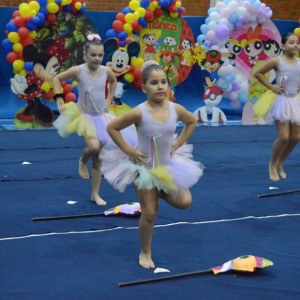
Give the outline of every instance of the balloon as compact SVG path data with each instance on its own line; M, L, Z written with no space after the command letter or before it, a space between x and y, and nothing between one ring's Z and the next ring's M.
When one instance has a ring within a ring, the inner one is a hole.
M125 41L120 41L120 47L125 47L126 45Z
M6 51L8 53L15 51L13 49L13 43L10 42L8 38L4 39L2 42L2 46Z
M222 40L226 39L229 35L230 31L228 27L225 25L220 25L216 28L215 33L215 34L218 39Z
M17 53L19 53L23 48L22 44L20 43L14 43L13 46L13 50Z
M13 18L16 19L19 15L20 17L20 13L19 10L15 11L13 14Z
M66 94L64 98L64 101L68 103L69 102L75 102L77 98L75 94L71 92L70 92Z
M146 13L145 9L141 7L139 7L136 11L139 15L140 17L144 17Z
M130 82L130 83L134 81L134 75L130 73L126 73L128 74L125 74L124 78L129 82Z
M205 40L206 40L206 35L199 35L197 38L197 43L201 44L200 43Z
M35 39L36 35L37 35L36 31L31 31L29 34L29 38L31 39Z
M50 89L50 85L48 83L44 82L41 86L41 90L42 89L47 93L48 93Z
M13 64L13 68L17 71L20 71L24 69L24 63L23 61L18 59L19 60L15 60Z
M117 20L115 21L114 21L112 25L113 29L117 32L119 32L123 30L123 23L121 21Z
M229 73L227 67L222 66L222 67L219 68L218 73L219 76L225 76Z
M125 16L129 13L133 13L133 12L129 7L125 7L123 10L123 13Z
M212 40L214 41L211 41L212 46L213 45L217 45L217 41L216 40Z
M77 98L79 95L78 90L78 86L77 85L73 87L73 92L76 96Z
M234 91L232 91L229 95L229 99L233 101L239 100L238 99L238 93Z
M238 6L237 2L233 1L230 1L227 6L232 12L235 12L237 10Z
M205 20L205 24L209 24L207 23L211 22L211 20L208 16Z
M10 63L14 63L14 61L15 61L19 58L18 54L14 52L10 52L7 56L7 58L6 56L8 62Z
M125 40L125 44L127 45L133 40L129 37L127 37Z
M246 103L248 101L248 97L246 93L240 93L238 97L238 100L242 103Z
M241 104L241 102L237 100L238 101L232 101L231 103L231 107L236 110L240 108Z
M238 9L237 7L236 14L239 16L245 16L247 12L245 8L243 7L239 7Z
M30 72L33 71L33 63L31 62L27 62L24 64L24 68L26 72Z
M217 12L217 9L215 8L209 8L208 11L208 15L209 15L213 12Z
M136 58L132 63L135 69L141 68L144 63L144 60L141 58Z
M129 68L128 73L133 73L134 69L133 63L132 65L131 63L130 70Z
M211 46L210 50L211 48L211 50L215 50L219 52L220 52L220 47L218 45L215 45Z
M170 12L171 19L172 18L174 19L178 17L178 12L174 13L175 12Z
M222 18L219 23L219 25L223 25L228 26L229 22L226 18Z
M212 44L210 40L206 40L204 43L205 46L210 47Z
M51 90L50 89L47 93L43 94L43 98L47 100L48 100L52 99L54 95L53 96L53 91Z
M118 35L118 33L113 29L111 29L106 32L106 37L109 38L117 37Z
M27 28L21 27L20 29L19 27L18 34L19 35L21 39L26 39L29 35L30 32L29 31Z
M8 34L8 40L13 43L18 43L20 41L20 37L19 37L18 33L14 32L12 32Z
M241 75L236 75L235 80L238 84L241 84L243 81L243 79Z
M246 82L242 82L240 85L241 87L239 91L240 93L244 93L247 92L248 88L248 84Z
M63 94L65 95L72 92L73 90L73 88L71 84L66 84L63 88Z
M249 10L251 6L250 2L248 1L244 1L243 0L242 5L246 10Z
M30 15L31 9L30 10L29 6L23 6L20 10L20 15L24 18L28 15Z
M230 21L233 25L234 24L237 22L238 18L237 14L233 12L229 18L228 17L229 23Z
M142 8L146 8L150 5L151 1L149 0L142 0L140 1L140 5Z
M212 31L216 31L215 30L217 27L218 26L216 22L212 21L207 25L208 29L208 30Z
M47 0L37 0L37 1L41 7L46 7L47 3Z
M51 13L49 13L45 19L49 24L51 24L55 23L56 19L56 15Z
M142 78L139 78L134 80L134 84L136 87L140 87L142 83Z
M83 5L79 2L78 2L74 5L76 9L80 10L82 6Z
M128 35L125 31L121 31L120 34L119 32L117 36L120 41L125 41L125 40L128 36Z
M123 28L126 33L131 33L133 29L133 26L131 24L127 23L125 25L124 23L124 28Z
M24 17L18 16L15 18L16 25L19 27L25 27L26 22L25 21L23 18Z
M12 22L9 22L8 24L7 22L6 29L8 32L17 32L19 28L20 27L16 26L18 25Z
M125 19L125 15L122 13L118 13L116 17L117 18L115 19L119 21L123 23L121 24L125 24L126 23Z
M219 10L217 11L221 13L222 10L226 8L226 4L225 6L224 2L218 2L216 5L216 9Z
M134 17L132 13L129 13L125 15L125 20L127 23L131 23L134 19Z
M36 25L32 22L27 22L25 26L26 26L26 28L30 31L34 31L36 29Z
M180 7L178 10L179 15L183 16L184 15L186 10L185 9L184 7Z
M228 19L231 15L232 12L231 11L229 8L224 8L221 13L221 18L225 18Z
M161 8L157 9L156 9L153 14L155 17L159 17L162 16L163 12L163 9Z
M142 72L140 68L138 68L134 70L133 74L136 79L140 79L142 75Z
M55 3L48 3L48 5L46 7L49 13L53 13L54 14L58 12L59 8L57 4Z
M25 18L26 23L27 22L31 22L32 21L32 17L29 15L28 14ZM26 25L25 24L25 26L26 26Z
M149 21L150 20L153 18L153 14L154 14L151 10L147 9L146 8L145 12L146 10L145 19ZM162 12L164 11L160 8L159 10L163 11ZM158 10L159 9L155 10L158 11Z
M220 20L220 14L216 12L212 12L209 16L209 18L212 20L210 21L219 22Z
M140 7L140 5L139 1L135 0L133 0L129 2L129 8L134 11L136 11L136 9Z
M208 31L207 35L207 39L210 40L214 40L216 37L215 32L210 30L211 31Z

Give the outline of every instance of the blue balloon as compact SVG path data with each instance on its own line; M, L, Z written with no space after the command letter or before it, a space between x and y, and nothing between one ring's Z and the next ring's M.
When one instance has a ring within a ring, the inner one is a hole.
M208 9L208 14L209 16L212 12L216 12L219 13L217 9L215 7L213 8Z
M113 29L111 29L106 32L106 37L109 38L113 38L118 36L118 33Z
M144 28L146 28L148 26L148 22L142 17L140 17L139 20L138 19L140 25Z
M204 25L201 25L200 29L203 34L207 34L207 33L209 30L207 25L206 24L202 24Z
M228 17L228 21L232 23L233 24L234 24L238 21L238 17L236 13L233 12L229 18Z
M235 79L235 75L232 73L228 74L226 76L222 77L224 80L230 83L234 81Z
M11 22L9 22L8 24L7 22L6 29L7 31L12 32L17 32L19 28L15 23Z
M37 0L37 1L41 7L46 7L47 5L47 0Z
M246 103L248 101L248 97L246 93L240 93L238 96L239 101L242 103Z
M211 20L208 16L205 20L205 24L209 24L207 23L211 22Z
M254 5L254 7L258 9L259 8L260 8L261 3L258 1L256 1Z
M183 7L179 7L178 9L178 13L182 13L183 11Z
M169 1L168 0L164 0L163 3L163 5L161 5L164 10L169 6Z
M8 39L9 38L7 38L3 40L2 43L3 48L5 49L7 53L9 53L13 51L14 51L12 47L13 46L13 42L12 44Z
M77 98L79 95L78 90L78 86L76 85L77 86L73 87L73 91L72 91L76 96Z
M128 13L133 13L133 12L129 7L125 7L123 10L123 14L126 15Z
M251 6L255 6L254 5L256 2L256 0L247 0L250 2Z
M63 11L68 12L70 12L72 7L71 8L71 4L63 6Z
M32 22L26 22L26 23L25 27L30 31L32 31L36 29L36 25L31 21Z
M73 83L73 79L68 79L70 80L66 80L67 85L68 84L72 84Z
M128 36L128 34L124 31L122 31L118 33L117 37L118 37L120 41L125 41L125 40ZM122 47L124 47L123 45ZM121 43L120 44L121 46Z
M32 21L31 21L34 25L38 25L40 23L40 19L36 16L34 16L33 18L32 16Z
M120 45L121 47L125 47L126 45L125 41L120 41Z
M86 10L86 6L84 5L82 5L80 9L81 12L84 12Z
M38 24L43 24L45 20L45 17L43 13L39 12L38 12L36 16L37 17L38 17L40 21L39 22Z
M175 94L176 93L176 89L173 87L171 87L171 89L174 93Z
M63 0L55 0L55 2L57 5L61 5L62 1Z
M33 62L26 62L24 66L24 68L26 72L30 72L33 71Z
M149 0L141 0L140 5L141 7L146 8L150 5L151 1Z
M174 0L169 0L169 5L173 4L174 2Z
M222 0L222 1L227 7L228 4L231 0Z
M206 35L202 34L203 35L199 35L197 38L197 43L199 43L200 45L201 42L206 40Z
M41 13L46 17L48 15L48 11L46 7L41 7L39 11Z

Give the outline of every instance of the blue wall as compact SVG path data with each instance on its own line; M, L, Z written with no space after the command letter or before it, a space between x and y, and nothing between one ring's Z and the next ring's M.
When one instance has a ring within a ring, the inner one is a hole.
M26 102L19 100L17 96L13 94L10 88L10 80L14 75L12 71L12 65L7 62L5 50L0 46L0 83L1 87L0 96L0 118L13 118L19 108L23 107ZM193 111L204 104L202 97L203 91L202 81L199 66L194 66L188 78L181 85L176 88L176 95L177 103L183 105L188 109ZM108 12L97 12L87 11L86 14L94 24L103 40L105 39L106 31L112 28L112 23L115 19L116 13ZM0 40L6 39L5 30L6 25L12 17L13 13L16 9L10 8L0 8ZM124 95L124 99L129 101L130 105L134 106L142 102L146 98L142 92L137 92L130 88ZM281 35L283 35L288 32L293 32L296 27L298 27L298 22L294 21L281 21L273 20ZM200 26L205 23L205 17L185 17L186 20L191 28L195 38L195 41L200 32ZM230 106L230 101L223 100L219 106L227 114L241 114L242 108L237 111L232 110ZM48 101L46 102L52 109L56 110L56 104Z

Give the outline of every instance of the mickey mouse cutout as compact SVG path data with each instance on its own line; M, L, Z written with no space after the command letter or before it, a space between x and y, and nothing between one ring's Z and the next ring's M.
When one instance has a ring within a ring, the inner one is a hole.
M46 92L40 87L45 83L53 83L53 77L59 73L61 64L65 62L72 54L71 49L64 49L65 41L64 37L60 37L55 40L49 39L44 41L41 46L43 53L38 53L37 48L32 45L27 45L23 50L23 59L27 62L33 62L33 71L27 73L26 77L18 75L11 79L11 86L12 90L21 100L28 101L28 105L23 112L17 113L16 118L24 122L32 122L34 116L38 122L44 126L52 126L52 124L55 119L52 110L47 106L41 103L39 98L42 94L46 99L50 99L54 96L50 90L50 98L46 97Z
M138 55L140 51L140 47L139 43L134 41L130 42L127 46L127 51L125 50L117 49L118 45L117 41L113 38L108 38L104 43L104 51L109 54L107 58L106 65L107 67L111 68L117 78L117 87L115 92L114 99L117 105L121 105L123 103L119 100L123 95L124 91L128 89L131 83L125 79L124 76L130 69L131 63L131 57Z

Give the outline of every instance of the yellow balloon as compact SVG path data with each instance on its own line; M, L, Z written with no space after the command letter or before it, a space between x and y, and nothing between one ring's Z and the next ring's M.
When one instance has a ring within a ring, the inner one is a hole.
M139 57L140 58L136 58L132 63L135 69L140 68L141 68L144 63L144 60L143 59Z
M138 20L140 18L140 14L138 12L134 12L133 14L134 20Z
M125 15L125 20L126 22L131 24L134 19L133 14L131 13L129 13Z
M19 43L15 43L13 46L13 50L18 53L19 52L23 49L23 46Z
M155 8L160 9L162 7L159 5Z
M297 27L294 31L295 34L299 34L300 32L300 26L298 29Z
M145 9L141 7L137 9L136 12L139 13L140 17L144 17L146 13Z
M59 9L59 6L55 3L48 3L46 7L49 13L57 13Z
M56 101L52 98L49 100L47 101L54 102Z
M134 35L131 31L131 33L128 33L128 37L132 39L133 41L134 39Z
M61 87L61 93L63 93L63 87Z
M22 3L19 5L19 9L20 11L22 7L29 7L28 3Z
M140 7L140 3L138 1L134 0L133 0L129 2L129 6L131 10L135 11L136 9Z
M28 7L30 6L23 6L20 10L20 15L24 18L28 15L30 15L31 11L32 10Z
M172 18L174 19L178 17L178 12L174 13L175 12L170 12L171 19Z
M174 97L174 91L173 90L171 91L172 97Z
M154 7L157 8L158 6L158 1L154 1L152 2Z
M77 84L77 81L73 81L74 82L70 85L74 88Z
M16 60L13 64L13 68L17 71L19 72L24 69L24 62L21 60Z
M8 38L10 42L14 43L18 43L20 41L20 37L19 37L18 33L14 32L10 32L8 35Z
M37 11L33 10L32 10L30 14L32 17L36 16L37 15Z
M20 73L18 72L20 71L17 71L14 69L13 68L13 72L15 75Z
M68 5L67 2L67 0L62 0L61 6L62 5L63 6Z
M75 5L75 8L79 10L80 10L80 9L82 6L83 5L79 2L78 1Z
M20 71L19 74L20 76L24 76L24 78L27 74L28 73L24 70L26 69L24 69Z
M49 84L44 82L41 86L41 90L42 88L47 94L49 92L50 88Z
M29 38L31 39L35 39L35 38L37 34L35 30L33 32L32 30L29 34Z
M48 0L48 3L55 3L55 0Z
M175 3L175 5L177 8L181 7L181 1L180 3L179 1Z
M72 0L67 0L67 5L71 4L72 2Z
M36 1L31 1L29 4L30 9L32 10L39 11L40 10L40 6L38 2Z
M156 8L154 6L152 1L148 7L149 10L154 11L155 11Z
M135 78L133 74L132 73L128 73L126 74L125 74L124 78L131 83L132 82L133 82Z
M125 23L123 27L123 30L127 33L131 33L133 29L133 26L131 24L127 23Z

